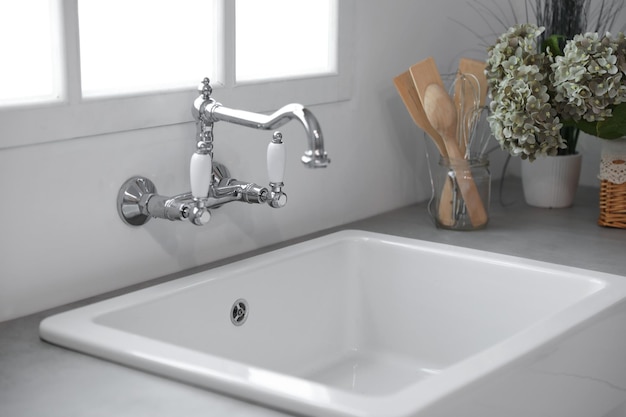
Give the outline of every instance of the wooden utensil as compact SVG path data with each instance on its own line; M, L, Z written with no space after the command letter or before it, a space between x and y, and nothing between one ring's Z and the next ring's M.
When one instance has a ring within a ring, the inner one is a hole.
M452 99L440 84L432 83L425 88L422 104L426 115L431 124L443 137L447 152L455 171L457 183L467 208L471 223L475 228L484 225L488 219L486 211L468 165L458 147L456 138L457 120L457 113Z
M427 86L433 83L439 85L443 88L443 81L441 77L434 58L431 56L411 66L409 70L416 92L423 109L424 96ZM438 218L441 223L446 226L453 226L456 221L453 216L454 200L453 194L454 186L451 178L447 178L442 189L441 196L439 203L438 214ZM446 152L441 155L445 157L450 156L444 142L444 147L446 147Z
M432 126L426 116L409 71L407 71L394 78L394 84L415 124L427 133L431 137L442 157L447 157L447 151L442 137ZM455 221L453 217L453 185L452 180L448 178L444 184L437 210L438 214L438 219L444 226L453 226Z
M427 87L432 84L438 84L443 90L444 85L433 57L429 57L411 66L409 70L422 105L424 105L424 96Z

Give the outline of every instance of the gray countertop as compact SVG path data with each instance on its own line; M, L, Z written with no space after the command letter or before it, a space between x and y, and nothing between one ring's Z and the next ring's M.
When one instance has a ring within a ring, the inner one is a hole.
M116 416L149 417L170 416L232 416L277 417L285 414L239 400L51 345L38 339L38 325L43 318L58 312L180 276L180 274L154 280L148 283L22 318L0 323L0 416L14 417L27 416ZM413 205L363 220L201 267L187 273L206 269L317 236L343 229L358 229L462 246L622 275L626 276L626 230L597 227L598 205L598 190L594 188L580 188L573 208L552 210L533 208L524 204L518 181L506 179L505 205L492 200L489 226L484 230L469 232L436 230L428 215L425 204Z

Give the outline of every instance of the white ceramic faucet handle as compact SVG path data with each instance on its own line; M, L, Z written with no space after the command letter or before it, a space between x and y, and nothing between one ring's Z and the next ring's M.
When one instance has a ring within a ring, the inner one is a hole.
M208 197L212 176L212 156L208 153L205 154L196 152L192 155L190 163L190 175L191 193L194 198L204 198Z
M267 169L270 183L282 183L284 179L284 175L286 162L286 150L282 140L282 135L279 131L274 133L274 138L268 146L267 153Z

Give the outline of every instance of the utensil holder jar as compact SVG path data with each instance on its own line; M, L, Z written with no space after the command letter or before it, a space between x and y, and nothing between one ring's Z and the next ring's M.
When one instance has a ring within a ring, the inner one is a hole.
M489 162L486 156L470 159L453 159L441 157L437 166L433 170L433 196L431 207L431 214L438 228L454 230L475 230L484 228L488 223L488 212L491 190L491 175L489 169ZM472 218L470 205L482 205L487 216L482 216L479 220Z

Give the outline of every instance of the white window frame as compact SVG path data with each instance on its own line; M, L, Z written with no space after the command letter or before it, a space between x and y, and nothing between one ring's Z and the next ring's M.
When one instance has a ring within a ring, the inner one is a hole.
M172 91L159 91L133 95L103 98L82 98L80 84L80 66L77 0L59 0L63 37L62 53L63 88L65 92L60 102L23 105L0 109L0 149L4 149L93 136L138 129L192 122L191 105L198 94L195 88ZM291 102L298 102L307 106L349 100L352 94L354 15L354 0L338 0L338 24L337 73L297 79L278 80L237 85L235 81L235 25L235 9L233 0L223 0L224 25L223 84L213 83L213 98L227 107L237 108L260 112L271 111ZM282 51L278 45L268 51L268 56L273 53L279 59L288 59L288 51Z

